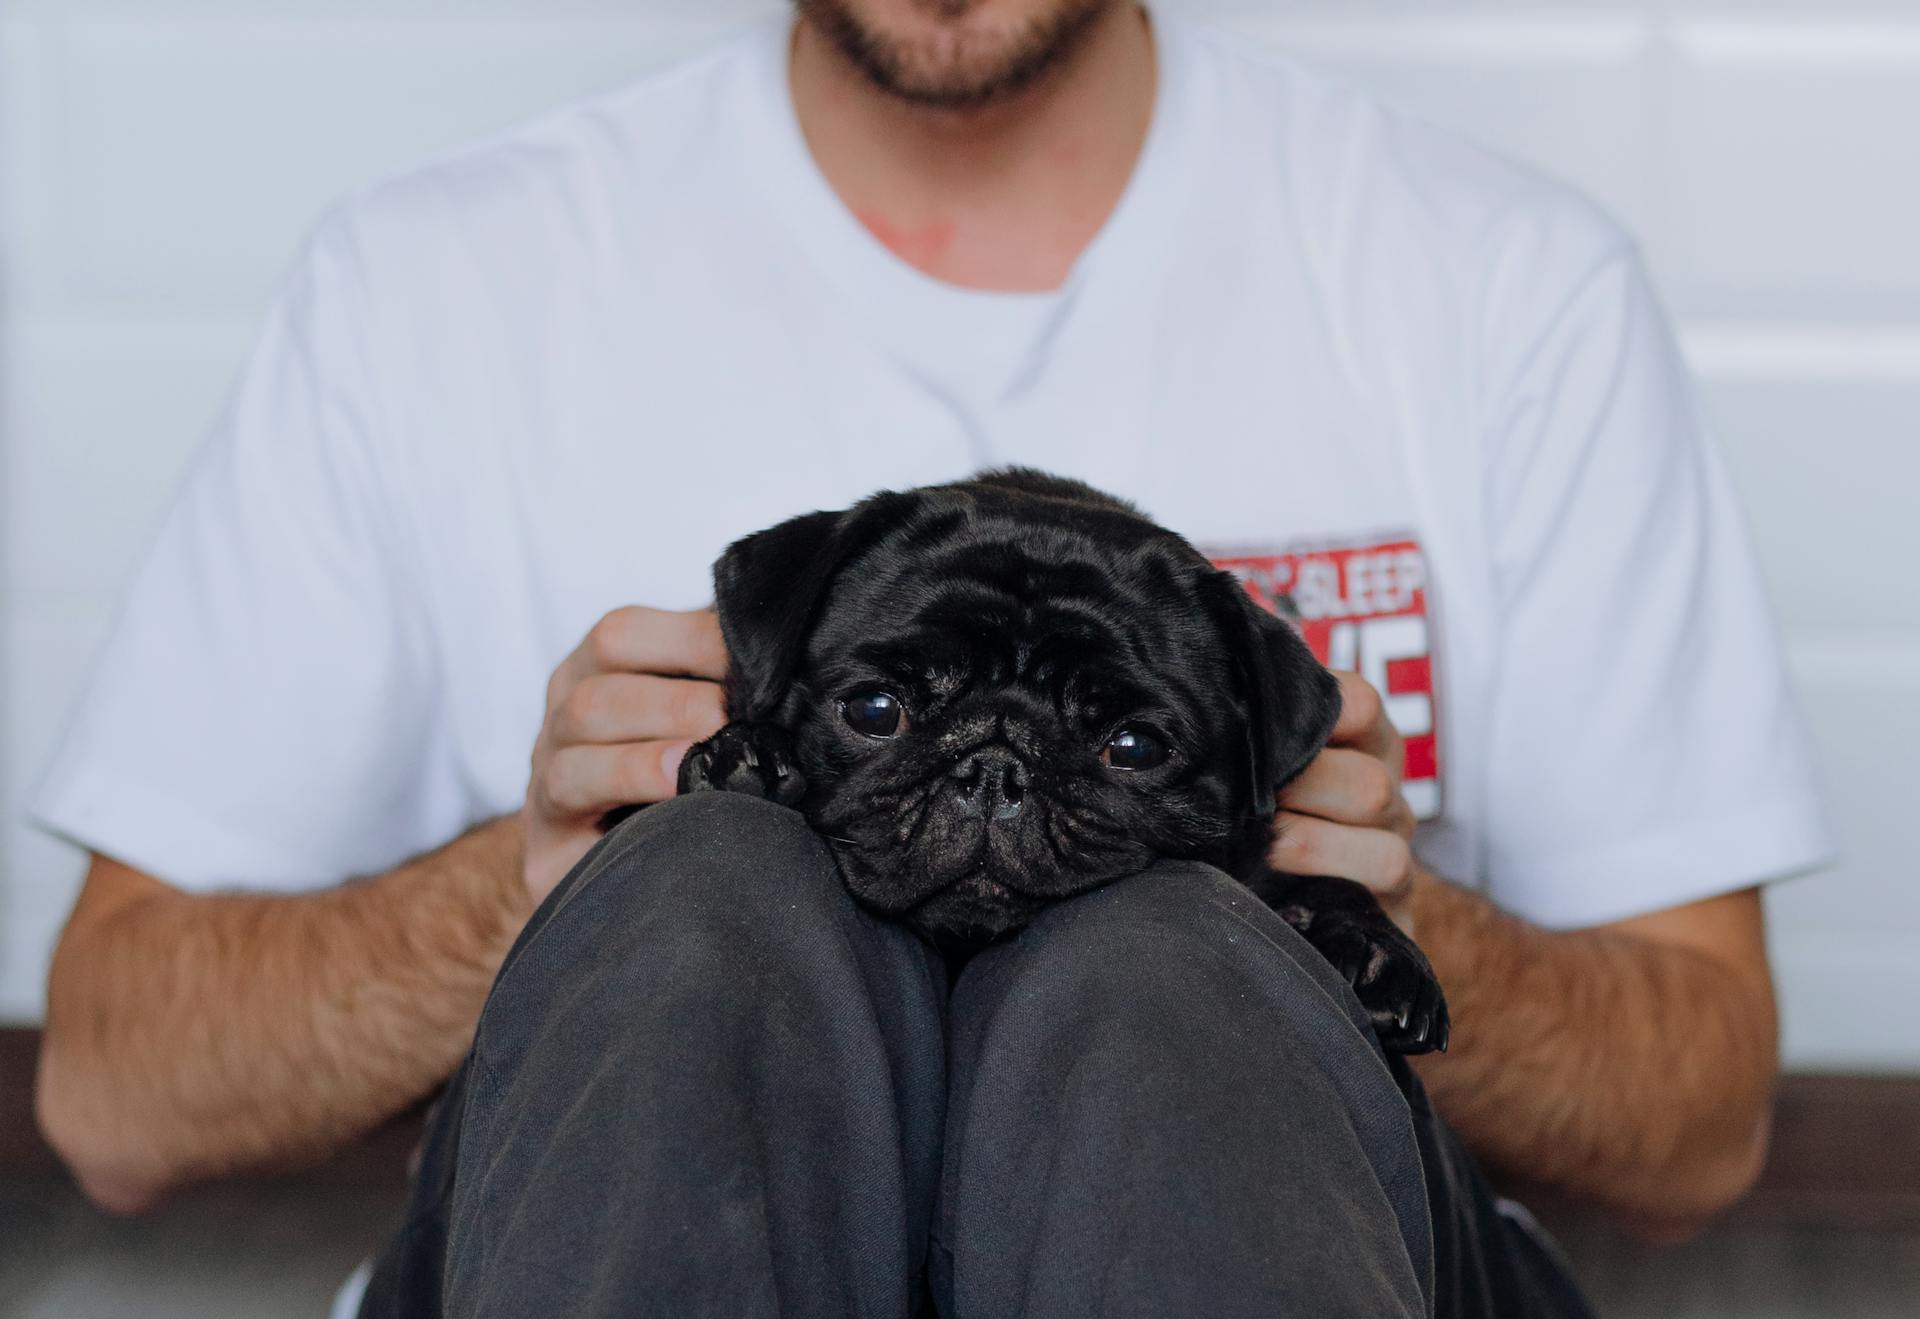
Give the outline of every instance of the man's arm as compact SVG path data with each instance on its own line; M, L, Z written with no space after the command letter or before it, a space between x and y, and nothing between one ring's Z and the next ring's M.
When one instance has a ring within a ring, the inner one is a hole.
M1757 893L1751 890L1585 931L1550 932L1504 912L1482 897L1429 875L1412 854L1413 817L1398 789L1402 743L1386 720L1378 693L1355 675L1340 674L1345 705L1330 746L1282 795L1272 864L1283 873L1338 876L1365 883L1426 950L1447 994L1454 1027L1451 1051L1418 1066L1439 1111L1497 1176L1600 1205L1649 1237L1685 1236L1748 1190L1764 1159L1777 1061L1775 1012Z
M88 1194L106 1209L136 1213L190 1180L324 1154L348 1142L430 1092L463 1058L495 972L528 915L599 838L598 822L609 808L672 797L677 767L688 746L722 726L726 651L714 614L627 607L605 616L552 675L523 809L384 875L305 895L193 895L98 855L54 957L37 1096L39 1124Z
M431 1091L463 1056L489 984L527 912L518 817L481 826L437 851L383 875L307 895L191 895L110 859L97 856L54 958L37 1097L41 1126L91 1199L116 1212L138 1212L182 1182L254 1166L322 1155L357 1137Z
M1660 1239L1688 1236L1749 1189L1764 1163L1777 1065L1776 1020L1758 891L1748 890L1589 930L1551 933L1503 912L1482 897L1421 872L1414 879L1411 902L1414 927L1447 992L1455 1026L1453 1051L1421 1062L1419 1070L1437 1107L1497 1178L1567 1192L1610 1209L1636 1230Z

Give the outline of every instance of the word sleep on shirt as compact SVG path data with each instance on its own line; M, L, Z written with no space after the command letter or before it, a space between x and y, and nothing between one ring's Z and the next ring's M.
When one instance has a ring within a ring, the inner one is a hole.
M687 609L710 601L711 560L732 539L797 513L1014 462L1072 475L1129 498L1218 558L1335 664L1368 674L1408 740L1408 783L1430 866L1551 927L1610 921L1805 870L1829 850L1805 741L1739 516L1636 251L1607 218L1573 193L1345 86L1187 20L1155 14L1161 83L1143 157L1117 209L1060 289L1035 295L967 291L929 279L891 255L845 210L808 155L786 85L787 22L764 24L703 57L356 195L326 216L286 281L236 392L168 512L36 805L47 828L189 889L304 890L387 869L521 803L548 674L603 612L628 602Z

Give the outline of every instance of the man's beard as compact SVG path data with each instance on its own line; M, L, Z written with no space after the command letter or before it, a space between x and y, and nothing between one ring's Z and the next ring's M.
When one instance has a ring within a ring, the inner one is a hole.
M1008 27L983 31L964 29L960 21L976 8L975 0L915 0L915 6L946 21L945 29L931 39L911 39L884 31L863 13L861 0L795 0L797 10L878 88L911 103L938 109L975 110L1020 94L1065 61L1114 0L1054 0Z

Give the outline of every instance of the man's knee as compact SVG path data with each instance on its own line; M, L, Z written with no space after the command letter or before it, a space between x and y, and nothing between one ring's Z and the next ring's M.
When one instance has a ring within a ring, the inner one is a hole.
M653 922L665 914L688 919L744 919L799 903L810 910L837 896L833 862L822 841L795 811L736 793L702 792L646 807L622 823L597 845L564 881L547 909L535 915L536 925L588 921L611 933L634 922Z
M739 794L700 793L645 808L621 824L588 854L537 913L502 969L482 1027L551 1010L557 1001L642 993L711 994L802 948L806 942L830 938L850 904L828 849L796 812Z
M1014 939L978 954L959 985L956 1012L991 1003L998 1033L1048 1035L1059 1021L1082 1021L1120 1037L1197 1040L1225 1023L1251 1029L1278 1029L1328 1066L1344 1069L1350 1061L1369 1072L1369 1085L1386 1077L1361 1008L1339 973L1241 882L1197 861L1164 863L1048 909Z
M1184 927L1198 921L1216 923L1222 920L1263 922L1270 913L1251 890L1214 866L1192 861L1161 861L1145 870L1053 908L1044 915L1056 925L1112 929L1161 929L1169 926Z
M1099 1013L1162 1020L1217 1013L1242 1014L1257 1000L1261 1012L1284 1014L1293 1029L1314 1038L1317 1053L1372 1052L1365 1016L1340 974L1246 886L1215 868L1194 862L1162 862L1143 872L1049 908L1014 940L983 955L968 973L1030 1003L1081 1004Z
M1179 983L1192 958L1170 957L1172 950L1254 950L1259 960L1284 959L1283 974L1299 971L1312 979L1338 983L1338 977L1284 921L1244 885L1218 869L1198 862L1163 861L1142 872L1043 911L1021 939L1049 947L1048 963L1099 952L1103 961L1134 962L1141 976L1166 975Z

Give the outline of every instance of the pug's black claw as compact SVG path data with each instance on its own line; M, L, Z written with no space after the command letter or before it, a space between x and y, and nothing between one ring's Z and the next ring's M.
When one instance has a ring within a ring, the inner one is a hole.
M772 725L738 722L725 726L713 737L694 745L683 759L678 772L678 791L682 794L701 791L724 791L753 796L789 807L797 806L806 792L806 781L799 771L788 732Z
M1394 1053L1409 1054L1446 1051L1449 1042L1450 1026L1447 1008L1436 982L1429 981L1421 990L1419 1002L1406 1007L1389 1022L1382 1022L1380 1013L1369 1011L1383 1047Z
M1283 916L1349 981L1368 1016L1382 1047L1389 1052L1408 1055L1446 1050L1451 1032L1445 997L1430 964L1414 942L1376 906L1370 909L1282 910Z

